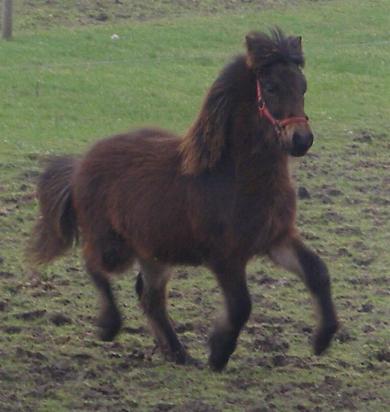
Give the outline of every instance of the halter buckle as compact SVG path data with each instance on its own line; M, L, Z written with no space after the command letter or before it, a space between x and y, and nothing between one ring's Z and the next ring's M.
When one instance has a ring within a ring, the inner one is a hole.
M258 109L261 111L264 110L265 106L265 102L263 98L261 96L258 100L257 105L258 105Z

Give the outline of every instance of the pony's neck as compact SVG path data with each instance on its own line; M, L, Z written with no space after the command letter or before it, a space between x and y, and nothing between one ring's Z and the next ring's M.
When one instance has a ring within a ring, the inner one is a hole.
M249 83L247 79L249 72L244 56L240 56L230 64L224 68L209 90L206 96L198 116L195 121L186 134L180 147L182 162L182 170L184 174L198 175L206 171L211 171L232 151L231 142L235 127L235 115L241 103L242 97L241 83L244 84Z
M228 142L229 157L234 161L237 175L240 179L247 176L251 180L258 178L264 179L266 176L270 179L279 176L288 176L289 172L288 155L282 151L279 146L275 141L276 137L274 127L265 119L259 119L259 115L256 104L256 77L252 70L248 67L244 56L240 56L229 68L228 66L227 71L235 74L229 77L230 82L225 86L231 90L236 90L235 99L235 106L232 113L231 130L230 142Z
M289 183L291 180L290 175L288 155L277 150L272 150L266 147L255 153L244 153L240 156L236 157L235 162L235 177L238 184L246 192L249 188L251 192L257 189L262 191L267 187L271 188L275 185L279 185L281 181Z

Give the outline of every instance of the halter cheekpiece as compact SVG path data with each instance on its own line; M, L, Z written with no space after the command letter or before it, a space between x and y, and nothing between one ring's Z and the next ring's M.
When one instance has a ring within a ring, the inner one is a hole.
M309 120L307 116L298 116L285 118L280 120L275 118L268 109L264 99L262 93L260 82L257 77L256 84L257 100L258 110L260 117L266 118L273 126L277 134L280 135L285 126L294 123L303 123L307 124Z

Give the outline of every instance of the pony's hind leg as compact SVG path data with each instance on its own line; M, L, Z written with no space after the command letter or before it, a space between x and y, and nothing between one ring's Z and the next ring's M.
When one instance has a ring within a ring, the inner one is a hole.
M286 269L299 275L302 279L313 296L318 309L319 319L319 325L313 340L314 351L316 355L322 354L328 347L334 335L338 328L338 322L335 308L332 299L330 277L326 265L317 254L305 246L301 240L296 238L291 238L286 240L270 251L269 255L273 261Z
M101 311L98 320L98 325L100 329L100 336L103 341L112 341L121 328L122 322L120 313L117 307L114 295L111 286L109 278L109 273L120 273L126 270L131 264L133 260L132 250L128 246L123 238L112 230L109 229L100 234L99 240L90 240L85 242L84 251L84 255L86 263L86 269L98 290L101 298Z
M120 330L122 323L121 316L116 304L115 298L111 286L108 276L105 272L99 269L92 264L87 262L86 269L99 292L101 300L101 311L98 320L98 325L100 329L99 335L102 340L107 341L113 340Z
M162 352L166 358L180 364L186 363L189 359L184 348L178 339L168 315L166 305L167 304L166 287L170 277L165 266L155 262L145 261L141 261L141 271L138 275L136 283L136 290L142 308L147 317L153 333Z
M212 369L216 371L221 371L226 365L231 355L236 348L237 340L241 330L249 318L251 311L251 299L247 288L245 268L240 265L231 265L215 270L216 276L223 293L225 302L225 312L222 318L217 321L209 340L210 349L209 364Z

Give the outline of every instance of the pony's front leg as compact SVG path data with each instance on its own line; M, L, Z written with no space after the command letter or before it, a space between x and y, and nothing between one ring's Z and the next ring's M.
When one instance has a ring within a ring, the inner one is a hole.
M319 325L313 340L314 351L316 355L322 354L329 346L333 336L337 330L339 326L336 313L331 294L331 285L329 273L325 264L318 255L304 245L304 244L299 238L290 238L285 240L277 246L272 249L269 254L273 261L286 269L299 275L313 296L318 309L319 319Z
M225 302L225 312L221 318L217 321L209 340L210 349L209 364L212 369L216 371L221 371L226 365L231 355L235 351L237 340L241 330L249 318L251 310L251 301L246 282L245 268L241 267L235 268L233 267L215 270L216 277L222 290Z

